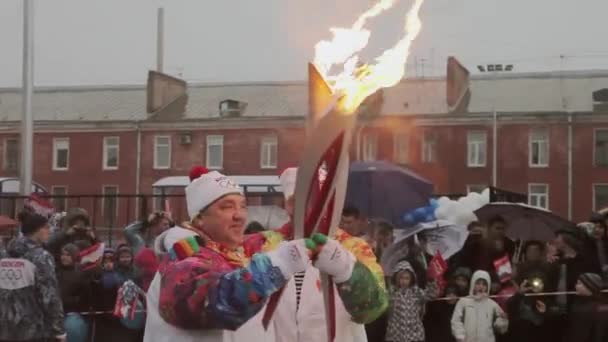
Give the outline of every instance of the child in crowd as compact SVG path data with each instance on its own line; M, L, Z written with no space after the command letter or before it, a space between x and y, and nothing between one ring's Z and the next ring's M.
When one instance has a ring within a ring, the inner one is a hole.
M502 334L506 332L508 327L508 320L506 315L496 302L488 297L489 290L491 285L490 276L486 271L476 271L472 276L469 296L459 300L455 307L451 322L452 328L452 332L457 341L462 342L495 342L494 330Z
M434 298L437 296L437 287L435 283L429 283L426 289L422 289L417 286L417 281L415 273L409 262L405 261L401 261L396 266L392 278L391 304L386 337L386 341L395 342L421 342L425 341L425 334L422 319L425 302Z
M590 273L584 273L579 277L575 287L576 291L576 296L573 302L568 328L566 334L565 342L603 342L608 341L608 308L606 304L603 304L600 297L603 286L603 280L598 274Z
M471 276L472 273L470 269L465 267L459 267L451 274L451 280L453 284L457 287L459 296L464 296L468 295Z

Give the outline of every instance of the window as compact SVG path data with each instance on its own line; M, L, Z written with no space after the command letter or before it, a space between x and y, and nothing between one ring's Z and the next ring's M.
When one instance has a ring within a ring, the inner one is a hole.
M102 191L103 195L102 208L103 216L105 227L113 227L117 221L118 209L118 186L103 186Z
M119 163L119 137L104 137L103 144L103 170L117 170Z
M154 147L154 169L169 169L171 165L171 138L168 136L155 136Z
M548 131L545 129L533 129L530 131L529 144L529 165L532 167L547 167L549 164L549 140Z
M212 169L223 169L223 140L224 140L222 135L209 135L206 139L207 144L206 151L206 164L207 168Z
M467 193L468 194L473 192L480 193L487 188L488 188L488 186L484 184L470 184L472 185L467 185L466 189Z
M467 163L468 167L486 167L486 151L487 137L485 131L469 131L467 135Z
M594 211L598 211L607 207L608 207L608 184L594 184L593 187L593 205Z
M529 205L545 209L549 209L549 188L547 184L529 184L528 195L528 199Z
M263 137L261 141L260 164L261 168L266 169L273 169L277 167L277 158L278 142L276 136L270 136L268 137Z
M53 186L51 189L51 193L53 197L52 203L56 212L62 212L66 211L67 207L67 197L63 197L67 195L67 187L63 186Z
M69 138L57 138L53 140L53 170L57 170L61 171L68 170L69 164Z
M608 166L608 129L599 129L595 131L594 159L596 166Z
M4 140L4 170L9 171L19 171L19 165L20 159L19 157L20 153L19 148L19 139L9 138Z
M395 163L400 164L407 164L409 161L409 136L404 133L395 133L393 136L393 141L394 159Z
M375 161L377 158L377 135L374 133L367 133L363 135L362 145L363 143L363 161Z
M153 187L153 210L156 211L163 211L164 209L164 195L162 189L155 187Z
M422 145L422 163L432 163L436 161L436 139L435 135L431 132L426 131L428 132L424 132L423 140Z

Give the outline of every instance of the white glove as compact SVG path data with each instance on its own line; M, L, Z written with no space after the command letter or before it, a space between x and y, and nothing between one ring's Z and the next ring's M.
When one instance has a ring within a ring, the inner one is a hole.
M356 260L355 256L338 242L332 239L328 239L317 256L314 266L322 272L332 276L335 283L339 284L348 281L351 277Z
M266 253L274 267L278 267L285 278L288 279L295 273L301 272L305 271L308 266L310 260L309 251L306 247L304 239L299 239L286 242L285 241L280 243L278 248L272 251Z

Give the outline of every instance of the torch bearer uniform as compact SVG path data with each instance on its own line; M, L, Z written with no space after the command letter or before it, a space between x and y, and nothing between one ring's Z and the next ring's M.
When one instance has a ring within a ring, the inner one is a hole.
M338 228L335 238L338 242L355 256L354 260L355 264L349 280L335 285L336 337L334 342L363 342L367 341L364 325L373 321L377 318L387 309L388 301L382 269L368 244L363 239L351 236ZM302 285L299 304L297 302L295 278L288 282L273 316L273 322L276 342L316 342L327 341L327 328L324 302L321 290L319 270L310 265L305 272Z
M173 227L158 237L155 242L156 251L166 252L147 294L147 316L144 342L231 342L236 341L259 342L274 342L272 331L265 331L261 322L260 313L270 295L285 285L294 273L304 271L309 258L303 240L284 242L281 233L268 231L247 236L243 244L234 249L202 236L193 226ZM186 199L190 218L196 218L199 212L224 196L230 194L242 194L240 187L218 172L210 172L193 181L186 189Z

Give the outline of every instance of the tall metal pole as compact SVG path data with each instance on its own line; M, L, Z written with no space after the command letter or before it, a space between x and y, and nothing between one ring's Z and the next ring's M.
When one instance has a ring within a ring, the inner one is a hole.
M22 93L22 102L23 116L21 126L21 148L20 191L23 196L31 195L33 164L32 166L33 156L33 122L32 107L33 85L34 44L34 21L33 23L34 0L24 0L23 15L23 59L22 70L23 74Z
M568 220L572 220L573 210L573 129L572 114L570 111L568 114L568 159L568 200L567 198L568 206L568 217L567 215Z
M497 187L497 147L498 143L497 130L497 113L495 109L494 108L493 115L493 154L492 152L493 158L492 173L492 181L493 187Z
M164 61L164 8L158 8L157 27L157 72L163 73Z

